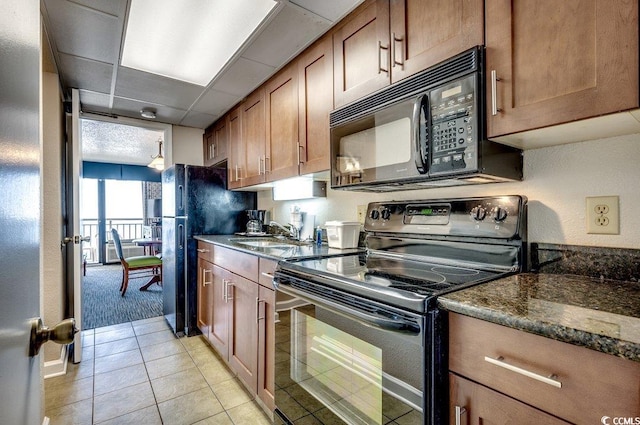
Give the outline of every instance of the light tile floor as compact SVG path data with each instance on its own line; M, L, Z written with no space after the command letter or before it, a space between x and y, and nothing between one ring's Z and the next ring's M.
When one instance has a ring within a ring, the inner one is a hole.
M238 425L252 425L271 424L271 422L234 375L201 336L175 338L163 317L135 321L83 332L83 361L77 365L69 363L66 375L45 380L45 415L49 417L51 425L90 424L122 424L151 425L161 424Z

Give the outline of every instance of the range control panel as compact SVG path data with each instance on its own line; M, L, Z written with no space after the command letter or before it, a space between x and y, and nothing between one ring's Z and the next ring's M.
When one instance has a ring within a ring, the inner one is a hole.
M509 239L517 236L522 228L526 225L526 197L513 195L496 197L466 198L443 200L377 202L369 204L365 224L365 230L369 232L398 233L421 235L446 235L476 237L504 238Z

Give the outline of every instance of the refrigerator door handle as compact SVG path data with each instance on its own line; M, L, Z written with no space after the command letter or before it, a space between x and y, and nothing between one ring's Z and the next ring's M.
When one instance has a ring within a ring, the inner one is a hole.
M184 189L182 185L178 185L178 196L179 200L178 209L179 211L183 211L184 209Z
M178 249L183 250L184 248L184 237L185 235L184 230L184 226L183 224L179 224L178 227Z

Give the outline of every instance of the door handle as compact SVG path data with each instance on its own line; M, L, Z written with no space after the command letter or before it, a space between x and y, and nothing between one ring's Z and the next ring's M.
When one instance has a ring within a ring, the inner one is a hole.
M64 245L70 243L79 244L82 242L90 242L91 240L91 236L85 236L75 235L70 237L66 237L62 240L62 244Z
M75 334L79 331L76 327L74 318L65 319L52 328L49 328L43 325L42 319L38 317L31 320L31 328L29 352L29 356L32 357L38 355L40 349L43 344L48 341L52 341L61 344L68 344L72 342Z

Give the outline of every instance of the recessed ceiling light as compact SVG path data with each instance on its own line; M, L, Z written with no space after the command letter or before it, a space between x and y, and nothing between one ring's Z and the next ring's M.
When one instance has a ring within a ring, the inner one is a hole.
M234 55L277 5L275 0L226 0L222 1L182 0L131 0L121 64L123 66L184 81L205 87Z
M145 118L151 119L155 119L156 118L156 114L155 110L148 108L143 108L140 112L141 116Z

